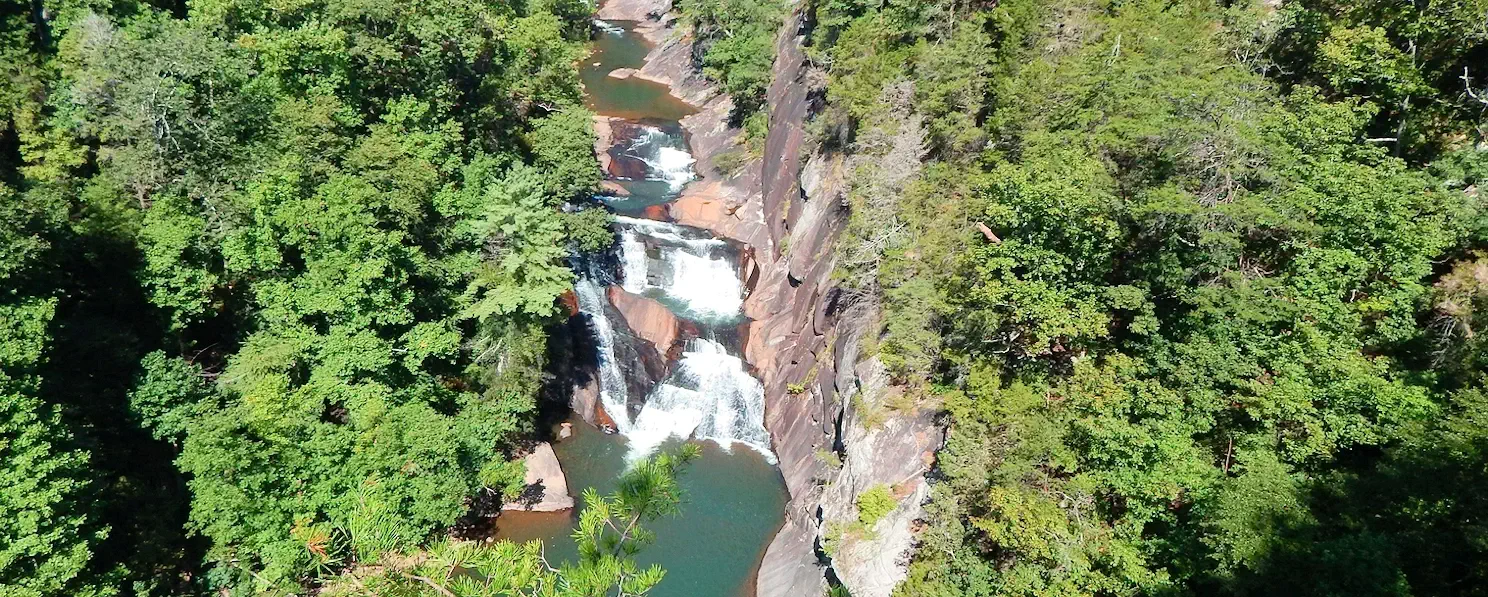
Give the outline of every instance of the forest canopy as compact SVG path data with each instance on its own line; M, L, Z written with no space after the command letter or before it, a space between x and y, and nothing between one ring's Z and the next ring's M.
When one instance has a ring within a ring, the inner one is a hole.
M1468 596L1488 594L1488 339L1488 209L1488 0L678 0L673 8L694 46L692 66L729 94L750 146L763 146L776 47L799 34L805 51L809 150L841 155L847 171L833 301L876 316L864 350L885 365L912 405L937 411L948 430L901 596ZM590 200L601 178L577 70L587 53L593 7L585 0L363 2L351 0L0 0L0 595L29 597L290 594L431 596L645 594L664 573L635 565L648 521L678 512L688 450L639 463L612 496L585 494L577 564L550 568L538 544L462 542L469 521L520 484L522 443L534 434L551 330L574 280L569 255L613 245L609 215ZM877 486L856 498L859 525L870 526L897 506L893 487Z
M382 3L323 1L272 3L206 0L188 3L46 1L0 3L4 77L0 84L0 418L0 592L9 595L167 595L235 588L250 592L294 592L357 564L430 545L486 495L498 496L522 475L514 441L531 433L546 347L545 332L573 278L566 262L571 245L608 236L608 220L582 209L600 176L575 68L589 38L591 8L580 0Z
M1486 432L1479 327L1485 234L1480 188L1488 170L1488 5L1479 0L1402 2L1012 1L990 3L815 1L811 52L827 74L826 107L813 124L823 148L850 153L850 225L839 247L839 277L854 298L882 313L876 355L925 402L945 409L951 422L926 523L903 595L1473 595L1488 590L1481 526Z

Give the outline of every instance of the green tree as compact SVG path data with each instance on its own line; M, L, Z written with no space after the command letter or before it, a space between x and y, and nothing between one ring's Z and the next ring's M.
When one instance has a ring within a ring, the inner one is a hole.
M97 545L107 536L109 528L99 523L97 512L88 505L88 495L94 490L88 475L88 454L68 447L72 440L55 409L36 398L38 382L34 372L46 348L46 327L53 315L54 301L35 299L18 304L0 304L0 403L0 453L6 466L0 470L0 529L0 592L24 597L68 594L93 596L112 595L115 589L108 577L93 576L90 564Z
M785 4L779 0L685 0L676 7L690 26L702 51L703 73L712 80L721 83L724 91L730 95L735 103L734 120L739 123L764 105L766 90L770 84L775 53L775 38L785 12Z
M676 453L663 453L638 463L621 478L615 494L602 498L590 487L583 496L584 507L575 535L580 551L579 561L556 568L547 562L539 542L519 544L508 541L486 544L452 541L439 542L426 551L400 555L394 552L363 560L382 562L380 569L347 572L325 590L328 595L394 595L454 597L536 596L561 597L639 596L648 594L665 576L659 565L640 569L633 557L655 539L643 524L678 513L684 496L677 480L685 465L699 455L698 447L689 444ZM379 521L368 528L386 529L386 521Z

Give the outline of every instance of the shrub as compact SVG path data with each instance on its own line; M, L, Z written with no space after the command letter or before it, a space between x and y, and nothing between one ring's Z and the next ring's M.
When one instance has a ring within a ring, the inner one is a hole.
M865 527L870 529L897 506L897 502L888 486L883 484L879 484L865 491L857 497L856 504L859 511L858 516L859 522Z

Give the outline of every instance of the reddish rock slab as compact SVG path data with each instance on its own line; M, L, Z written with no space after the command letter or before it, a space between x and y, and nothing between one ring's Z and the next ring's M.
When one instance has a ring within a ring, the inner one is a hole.
M605 20L643 21L660 19L670 11L673 4L672 0L608 0L603 3L597 14L598 18Z
M596 115L593 119L593 127L596 135L595 152L600 164L601 171L608 172L611 166L611 158L608 151L614 144L610 117Z
M567 290L559 298L560 303L569 317L575 316L580 312L577 297L573 290Z
M601 191L615 197L628 197L632 193L622 185L615 181L611 180L605 180L600 183Z
M610 286L607 293L610 302L623 317L626 325L639 337L651 343L659 353L666 354L678 338L680 329L678 321L674 314L661 303L652 299L630 293L618 286Z
M671 222L668 205L664 204L646 206L643 210L643 218L659 221Z

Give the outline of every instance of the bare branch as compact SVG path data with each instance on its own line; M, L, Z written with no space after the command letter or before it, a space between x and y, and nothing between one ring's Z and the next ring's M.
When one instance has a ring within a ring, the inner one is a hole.
M1468 97L1488 107L1488 87L1485 87L1484 92L1480 95L1473 87L1469 72L1468 67L1464 67L1463 73L1460 78L1464 82L1464 86Z

